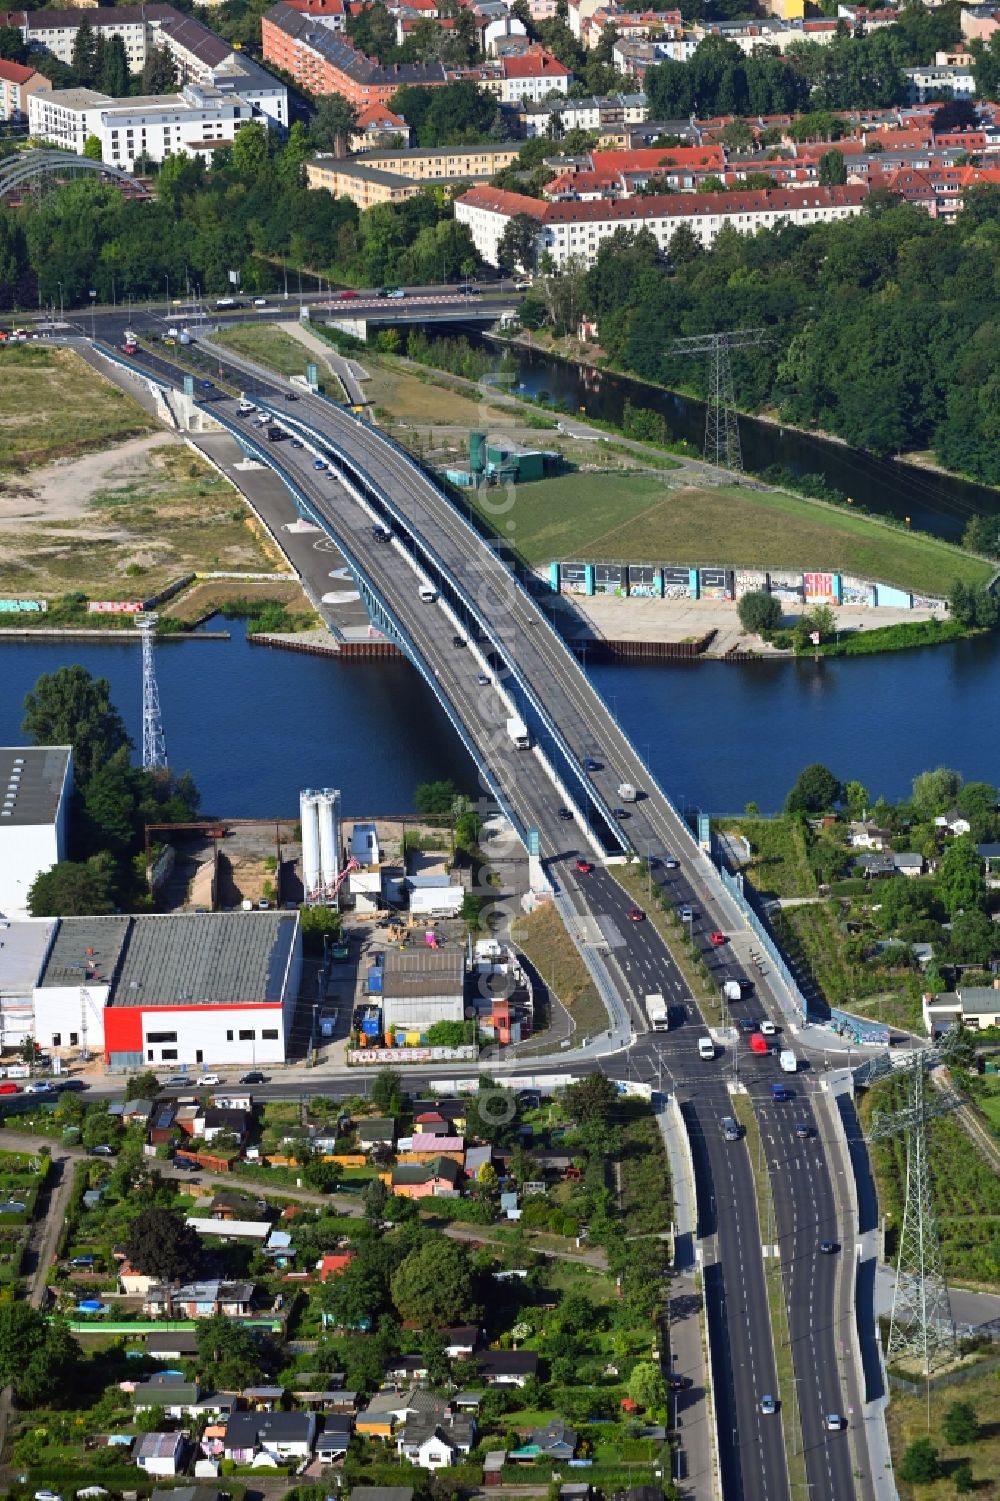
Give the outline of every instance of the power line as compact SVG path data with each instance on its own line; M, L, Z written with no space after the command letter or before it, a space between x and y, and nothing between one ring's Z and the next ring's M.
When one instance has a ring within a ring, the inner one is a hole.
M146 613L136 617L136 624L142 635L143 695L143 730L142 763L144 770L165 770L168 766L158 689L155 675L154 656L155 629L158 617L154 614Z
M735 400L730 354L730 349L758 346L768 338L768 332L764 327L720 332L673 340L668 352L687 355L708 353L709 357L709 372L703 459L718 468L740 473L743 469L737 410Z

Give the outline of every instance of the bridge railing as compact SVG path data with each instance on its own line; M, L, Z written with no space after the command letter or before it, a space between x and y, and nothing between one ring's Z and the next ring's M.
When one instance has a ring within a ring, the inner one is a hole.
M808 1020L808 1003L788 965L762 920L744 892L742 875L729 872L721 863L716 868L723 885L737 906L775 971L780 977L793 1001L803 1023Z

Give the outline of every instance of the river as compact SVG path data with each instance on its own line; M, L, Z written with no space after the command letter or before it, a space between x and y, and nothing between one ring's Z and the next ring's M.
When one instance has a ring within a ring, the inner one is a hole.
M904 463L882 459L838 443L748 417L739 418L744 467L757 473L776 463L798 473L821 473L831 485L875 513L910 519L912 526L955 541L960 538L967 520L975 513L991 514L1000 508L1000 491ZM521 346L508 346L506 368L523 394L535 396L544 391L557 403L620 426L625 400L663 413L673 437L687 440L700 453L704 439L705 407L702 402L657 389L626 377L588 370ZM464 331L471 341L496 349L471 327Z
M665 788L681 801L718 813L737 811L752 799L765 811L776 810L804 763L821 759L843 778L859 778L874 796L903 797L915 773L940 764L954 766L968 778L997 781L995 747L1000 736L1000 637L877 657L832 661L675 664L589 667L592 678ZM408 812L417 783L447 776L475 791L475 777L462 746L414 671L402 661L347 662L250 645L236 622L231 642L170 641L157 650L157 670L170 764L195 776L206 812L233 817L294 816L301 787L340 786L348 814ZM141 744L141 669L138 643L0 641L0 744L19 744L23 698L39 675L73 661L106 678L135 743Z

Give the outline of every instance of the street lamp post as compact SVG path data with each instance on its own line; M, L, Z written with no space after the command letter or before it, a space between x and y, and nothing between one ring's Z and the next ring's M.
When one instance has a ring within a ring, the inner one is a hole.
M60 322L64 322L64 306L63 285L60 279L57 283L60 293Z

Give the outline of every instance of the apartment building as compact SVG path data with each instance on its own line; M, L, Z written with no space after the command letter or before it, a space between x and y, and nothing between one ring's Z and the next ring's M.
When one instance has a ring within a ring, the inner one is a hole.
M778 189L706 194L676 194L594 202L546 202L489 187L474 187L456 201L456 220L467 225L480 256L490 265L498 265L498 247L507 224L516 216L523 214L538 224L538 253L548 252L558 268L576 260L592 266L602 241L620 228L650 230L663 251L678 227L684 223L707 249L726 226L748 234L786 222L805 226L855 217L862 212L869 190L858 185L832 188Z
M386 105L399 88L409 85L440 86L448 80L442 63L382 65L357 50L347 39L325 24L323 18L301 12L281 0L261 17L264 59L291 75L303 88L314 95L341 94L358 110L373 104Z
M427 183L441 184L485 181L517 160L520 142L500 145L457 146L408 150L373 150L345 160L323 155L305 164L308 187L325 189L338 197L348 197L362 209L386 202L397 202L413 196Z
M0 121L15 122L26 120L28 111L28 99L33 95L51 90L52 85L49 80L29 66L0 59Z

